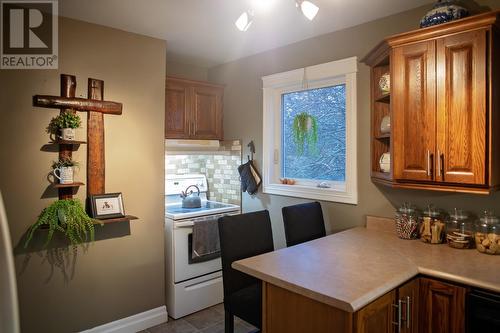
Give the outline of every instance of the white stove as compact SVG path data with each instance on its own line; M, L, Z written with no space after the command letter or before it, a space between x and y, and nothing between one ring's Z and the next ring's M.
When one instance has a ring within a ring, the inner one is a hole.
M228 212L239 211L241 206L230 204L207 200L202 200L202 204L200 208L183 208L182 203L178 203L166 204L165 217L175 220L178 220L203 216L210 215L219 214Z
M176 319L222 302L223 298L221 262L219 256L209 257L204 261L193 261L191 256L192 246L192 231L194 222L202 221L210 219L217 219L225 215L240 214L240 206L231 204L208 200L207 196L208 186L206 176L197 174L192 175L167 175L166 181L165 218L166 246L166 293L167 304L169 315ZM199 186L202 203L201 208L183 208L180 193L191 185Z

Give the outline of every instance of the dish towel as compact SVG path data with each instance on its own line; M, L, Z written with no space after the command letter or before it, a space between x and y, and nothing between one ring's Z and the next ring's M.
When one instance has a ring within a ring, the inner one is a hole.
M261 178L259 174L253 164L253 160L249 160L249 161L243 164L238 167L238 171L240 175L241 185L242 192L247 192L252 195L258 192L258 188L261 184Z
M193 229L192 238L193 236L192 257L194 259L201 259L202 257L212 255L220 252L220 244L218 228L218 223L217 218L212 218L206 220L198 221L194 221L193 225Z

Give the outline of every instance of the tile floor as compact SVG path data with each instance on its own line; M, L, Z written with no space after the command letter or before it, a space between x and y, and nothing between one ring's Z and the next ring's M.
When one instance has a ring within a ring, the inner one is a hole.
M168 322L148 329L139 333L224 333L224 313L223 304L219 304L214 306L190 315L176 320L169 318ZM249 324L235 317L235 333L246 333L253 332L257 329Z

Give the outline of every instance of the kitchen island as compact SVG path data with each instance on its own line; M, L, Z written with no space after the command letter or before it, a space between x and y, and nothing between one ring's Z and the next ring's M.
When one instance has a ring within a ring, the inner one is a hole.
M359 227L309 242L232 263L233 267L263 281L263 331L268 333L283 332L368 332L377 324L376 332L393 332L393 323L408 332L424 332L429 330L417 328L418 319L425 311L417 311L419 300L422 308L433 304L423 304L439 296L441 301L450 313L450 317L460 317L457 322L437 324L448 325L450 331L461 332L464 326L465 294L470 286L500 293L500 256L489 256L473 250L460 250L451 248L446 245L429 245L417 240L410 241L398 239L394 233ZM437 280L414 279L423 275ZM426 309L430 314L437 309ZM434 325L424 321L423 326ZM429 321L425 316L419 318ZM455 283L456 287L447 283Z

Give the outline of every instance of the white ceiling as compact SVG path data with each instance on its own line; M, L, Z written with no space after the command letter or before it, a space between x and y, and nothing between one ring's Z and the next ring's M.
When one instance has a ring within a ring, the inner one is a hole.
M294 0L84 0L60 0L61 15L81 20L167 40L167 56L171 60L205 67L209 67L282 46L319 35L353 26L430 3L432 0L311 0L319 6L320 10L314 21L307 20L295 7ZM251 7L255 7L255 15L253 24L247 32L240 32L234 27L234 22L242 12ZM258 5L266 2L267 6Z

